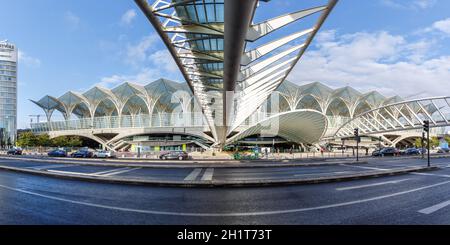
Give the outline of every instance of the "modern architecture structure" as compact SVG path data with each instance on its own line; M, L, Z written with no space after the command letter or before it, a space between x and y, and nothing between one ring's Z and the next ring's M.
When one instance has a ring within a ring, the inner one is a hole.
M34 132L47 132L53 137L64 135L78 135L91 138L110 150L119 150L139 146L157 151L162 148L176 146L184 148L190 147L217 148L239 144L253 145L270 144L284 144L289 147L316 148L320 145L338 145L351 137L349 128L357 126L366 137L364 144L369 145L382 142L386 145L409 144L408 138L420 136L420 119L430 119L433 127L447 126L449 119L449 106L447 97L408 101L397 96L388 98L375 91L363 93L349 87L333 89L319 82L299 86L285 79L302 56L336 4L337 0L317 1L317 6L303 6L309 2L301 2L302 9L266 20L254 21L258 8L270 8L273 2L253 0L185 0L161 1L135 0L170 52L185 79L185 84L162 79L146 84L124 83L111 90L97 86L83 93L69 92L57 98L49 95L33 102L43 109L47 116L47 122L33 125ZM64 121L52 121L52 116L57 110L65 117ZM411 129L406 137L402 132Z
M0 40L0 143L1 147L9 145L13 145L16 139L17 117L17 79L18 51L14 44L8 42L7 40L3 41Z
M450 118L448 103L450 99L446 97L407 101L398 96L386 97L375 91L363 93L351 87L333 89L320 82L314 82L299 86L286 80L248 117L233 131L233 135L227 139L226 144L246 146L255 145L283 145L288 148L294 145L306 148L328 144L340 145L342 139L348 139L347 144L352 144L353 127L361 128L361 135L366 135L366 144L374 146L379 144L379 136L385 145L412 145L415 138L421 135L421 121L430 118L439 126L444 126ZM139 145L148 151L157 151L165 149L209 148L215 146L215 140L198 102L187 84L164 79L160 79L145 85L124 83L112 89L103 88L96 86L83 93L70 91L59 97L48 95L33 102L43 109L47 117L47 122L32 124L32 130L37 133L49 133L51 137L67 135L78 135L96 140L106 148L113 150L131 149ZM65 120L53 120L55 113L61 113Z

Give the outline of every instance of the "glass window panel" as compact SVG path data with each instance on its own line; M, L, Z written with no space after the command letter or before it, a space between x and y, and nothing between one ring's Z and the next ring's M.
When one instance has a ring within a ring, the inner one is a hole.
M217 39L211 39L211 50L216 51L217 49Z
M216 21L219 22L224 22L224 5L222 4L216 4L215 9L216 7Z
M206 4L205 7L206 7L206 11L207 17L209 22L216 22L215 12L214 5L212 4Z
M204 46L204 50L209 51L210 49L210 40L208 39L204 40L203 39Z
M186 7L189 18L194 21L198 21L195 9L196 8L192 5L187 5Z
M203 4L199 5L196 5L197 12L198 16L198 22L202 23L206 23L207 21L206 17L206 13L205 13Z

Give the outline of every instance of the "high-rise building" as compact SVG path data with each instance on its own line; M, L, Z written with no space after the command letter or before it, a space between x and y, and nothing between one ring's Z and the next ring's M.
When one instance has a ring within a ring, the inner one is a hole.
M6 39L5 41L0 41L0 145L3 146L12 145L16 142L17 114L17 75L18 51L14 44L10 44Z

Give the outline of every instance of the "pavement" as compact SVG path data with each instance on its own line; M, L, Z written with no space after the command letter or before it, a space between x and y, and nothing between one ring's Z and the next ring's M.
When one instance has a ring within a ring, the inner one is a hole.
M232 187L307 184L326 182L344 181L363 178L368 178L422 171L429 171L435 169L435 166L429 168L422 164L422 160L407 158L392 159L396 164L375 159L369 164L368 160L361 162L356 162L352 159L329 160L322 162L313 161L269 162L230 164L173 165L169 161L158 165L129 162L116 163L118 162L89 161L69 159L47 159L24 157L1 157L0 162L0 169L5 170L62 178L98 182L147 185L188 187Z
M443 159L433 159L432 164L439 167L435 171L409 173L348 181L301 185L230 188L187 188L129 185L72 180L0 170L0 224L175 224L179 225L192 224L229 224L252 225L265 224L269 225L288 224L349 224L353 225L382 224L450 224L450 160ZM225 168L212 171L203 168L198 175L187 169L148 169L144 171L150 171L152 178L169 174L174 180L197 175L196 179L208 178L219 179L234 179L254 177L269 179L278 176L289 176L288 170L281 168L269 169L275 173L259 172L269 168L241 169ZM389 169L399 167L424 165L425 161L418 159L374 159L365 164L295 168L290 175L372 170L367 168ZM59 168L53 165L55 170L80 172L89 174L94 172L82 166L75 166ZM1 164L23 164L30 168L45 167L34 162L6 163L3 159ZM117 174L138 176L139 170L134 170ZM111 169L98 167L95 171L107 173Z

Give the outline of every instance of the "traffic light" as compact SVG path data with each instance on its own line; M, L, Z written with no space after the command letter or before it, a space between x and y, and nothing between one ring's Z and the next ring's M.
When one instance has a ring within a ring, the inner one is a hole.
M424 120L423 123L423 130L428 133L430 129L429 125L429 121L428 120Z
M360 129L356 128L354 130L354 136L357 137L359 136L359 130Z

